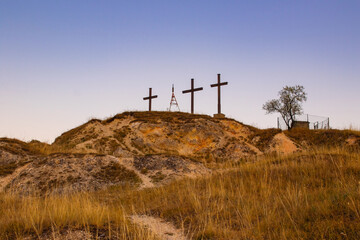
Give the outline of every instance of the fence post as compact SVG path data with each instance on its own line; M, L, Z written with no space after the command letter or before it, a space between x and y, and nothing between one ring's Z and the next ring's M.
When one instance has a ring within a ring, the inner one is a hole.
M280 128L279 123L279 117L277 117L277 128L279 129Z

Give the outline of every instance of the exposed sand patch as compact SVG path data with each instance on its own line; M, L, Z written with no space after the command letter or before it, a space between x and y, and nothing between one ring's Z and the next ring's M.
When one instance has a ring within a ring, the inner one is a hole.
M358 139L359 138L357 138L353 136L349 137L347 140L346 138L346 142L350 145L355 145L355 144Z
M299 150L298 148L293 141L292 141L282 132L277 134L276 134L270 144L269 148L267 152L275 152L283 154L289 154L295 152Z
M221 120L221 123L226 127L229 132L230 133L234 135L239 137L240 136L246 138L251 134L251 132L248 127L246 127L243 125L239 123L229 120Z
M155 218L150 216L142 215L133 215L132 217L131 215L131 220L135 223L143 226L147 228L148 228L159 237L164 240L185 240L187 239L181 230L176 228L170 223L163 220L159 218Z

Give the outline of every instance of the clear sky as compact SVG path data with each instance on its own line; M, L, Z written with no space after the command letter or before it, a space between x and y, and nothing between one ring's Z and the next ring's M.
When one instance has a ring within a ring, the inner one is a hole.
M277 92L285 85L304 85L309 100L303 105L305 113L329 117L333 128L360 127L360 0L300 0L264 1L160 0L129 1L111 0L102 1L86 0L0 0L0 137L16 137L22 140L37 139L51 143L61 133L79 125L94 117L102 119L127 110L147 110L148 104L141 98L147 95L149 86L160 97L153 102L153 110L167 110L171 96L171 84L175 84L175 93L182 111L190 111L190 96L180 92L190 87L190 79L195 78L195 87L204 87L204 91L195 94L195 109L197 113L212 114L217 111L217 91L209 85L216 82L217 73L222 73L222 80L230 82L222 90L222 109L225 114L242 122L263 128L276 126L276 115L265 115L261 104L277 96Z

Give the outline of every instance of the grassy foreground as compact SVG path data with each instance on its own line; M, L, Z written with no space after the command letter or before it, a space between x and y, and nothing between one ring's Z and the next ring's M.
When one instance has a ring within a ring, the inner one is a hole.
M19 239L30 234L36 238L47 232L60 232L64 229L81 229L92 234L95 238L101 234L105 235L107 239L157 239L149 231L131 223L127 216L135 214L145 214L165 219L184 231L192 239L360 239L360 152L340 149L312 151L285 156L268 156L253 162L244 162L231 166L227 166L211 175L194 179L184 179L162 187L137 191L130 188L115 188L93 193L81 193L68 196L54 196L45 198L31 197L22 198L8 193L0 195L0 239Z

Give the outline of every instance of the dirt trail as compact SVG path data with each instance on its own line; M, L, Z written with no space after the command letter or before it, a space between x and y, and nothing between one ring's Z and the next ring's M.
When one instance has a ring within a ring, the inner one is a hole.
M134 162L134 158L118 158L120 164L121 164L129 170L131 170L135 172L141 179L142 180L142 184L140 187L140 189L149 188L155 187L155 186L151 179L147 176L143 174L135 168L133 162Z
M133 215L132 217L131 215L131 220L135 223L146 227L149 228L149 229L163 240L186 240L189 239L185 237L181 230L176 228L170 223L163 220L159 218L155 218L150 216L142 215Z
M23 166L16 169L13 173L6 176L2 178L0 178L0 192L4 191L4 189L11 181L13 179L18 176L21 171L27 167L30 163L28 163Z

